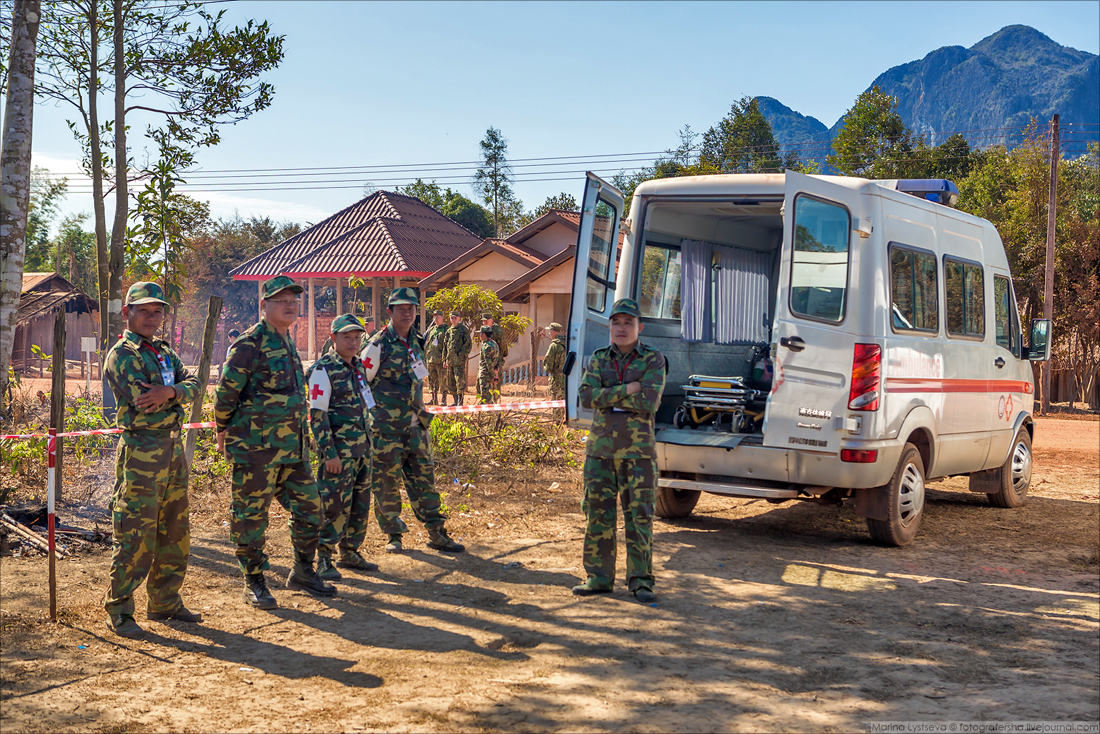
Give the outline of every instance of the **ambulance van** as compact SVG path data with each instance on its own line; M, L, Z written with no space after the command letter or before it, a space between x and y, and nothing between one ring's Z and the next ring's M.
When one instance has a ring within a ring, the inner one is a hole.
M1033 321L1025 344L1005 250L992 223L951 208L958 193L953 183L940 180L883 181L782 172L655 179L637 186L626 218L623 193L591 173L587 178L578 240L569 331L567 410L571 426L587 427L593 417L576 400L581 375L593 352L609 343L609 313L616 298L631 297L641 305L644 341L666 355L668 374L656 425L658 477L657 515L673 518L689 516L702 492L780 502L852 503L876 542L900 547L910 543L921 525L927 481L966 474L971 492L985 493L996 507L1024 505L1031 480L1034 388L1031 362L1049 359L1049 321Z

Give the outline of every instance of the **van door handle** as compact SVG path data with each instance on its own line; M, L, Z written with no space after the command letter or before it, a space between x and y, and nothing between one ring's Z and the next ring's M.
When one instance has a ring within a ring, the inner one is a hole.
M799 352L805 349L805 343L803 339L797 336L793 336L791 337L782 337L780 340L780 345L789 349L795 352Z
M995 366L999 369L1003 368L1005 366L1006 362L1002 357L998 357L995 361Z

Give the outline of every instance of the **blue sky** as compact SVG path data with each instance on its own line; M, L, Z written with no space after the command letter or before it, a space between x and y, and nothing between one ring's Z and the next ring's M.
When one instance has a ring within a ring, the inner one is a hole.
M224 132L221 145L200 152L193 182L217 172L293 168L320 169L264 179L280 186L236 183L235 190L192 190L187 193L210 203L214 217L267 215L279 220L315 222L363 197L365 182L389 190L411 175L433 179L474 199L469 180L487 127L497 127L507 139L517 175L515 193L529 210L563 190L579 198L585 168L607 173L652 161L653 153L674 147L685 123L700 132L717 122L741 96L767 95L831 127L879 73L948 45L970 46L1009 24L1030 25L1064 46L1100 53L1100 2L546 2L238 2L211 4L232 23L263 18L286 37L284 62L268 78L277 88L272 106ZM76 172L80 151L64 123L69 111L46 104L35 109L34 161L56 173ZM74 176L64 212L92 211L86 185ZM524 160L643 153L637 160L528 161ZM333 167L378 167L338 176ZM424 164L467 164L434 171Z

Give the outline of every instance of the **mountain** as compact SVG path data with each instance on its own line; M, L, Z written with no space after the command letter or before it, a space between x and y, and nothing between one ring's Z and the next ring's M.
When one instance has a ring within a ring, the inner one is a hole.
M938 48L920 60L887 69L867 89L876 86L898 99L898 110L906 124L919 134L928 135L933 144L939 144L955 132L962 132L974 147L1018 141L1013 135L1033 117L1046 124L1055 113L1059 114L1068 156L1084 152L1083 139L1096 140L1100 114L1100 56L1063 46L1029 26L1013 25L1002 29L967 49L957 45ZM805 144L833 138L842 125L843 117L822 134L814 118L803 116L772 99L760 97L761 110L773 126L777 138L784 150L814 147Z

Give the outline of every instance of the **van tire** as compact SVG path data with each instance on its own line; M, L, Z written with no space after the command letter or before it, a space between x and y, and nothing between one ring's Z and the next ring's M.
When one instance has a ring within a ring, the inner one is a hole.
M685 490L658 486L655 505L655 512L658 517L670 519L685 518L691 514L701 495L701 490Z
M986 494L994 506L1005 508L1015 508L1025 505L1030 484L1033 462L1031 437L1026 428L1021 427L1013 442L1012 449L1005 463L997 472L999 492Z
M889 519L885 521L867 517L867 526L872 539L881 544L899 547L907 546L916 535L923 517L925 498L925 472L920 452L914 444L907 443L904 448L896 470L889 483L875 490L888 493Z

